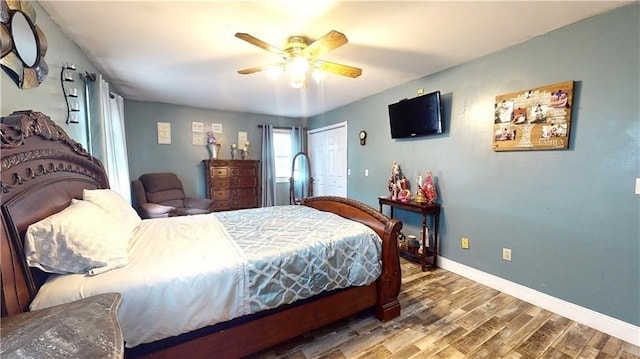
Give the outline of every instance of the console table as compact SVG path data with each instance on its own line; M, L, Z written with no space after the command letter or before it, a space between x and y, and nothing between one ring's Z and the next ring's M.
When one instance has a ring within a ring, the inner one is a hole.
M423 250L421 254L416 250L415 252L399 248L400 255L410 260L419 262L422 266L422 271L426 271L428 257L432 257L432 266L437 267L438 242L439 226L439 217L441 206L436 203L432 204L420 203L413 201L409 201L405 202L391 199L383 196L379 198L380 213L383 213L383 205L390 205L390 217L393 218L395 208L417 213L421 214L422 222L421 241ZM433 246L427 246L428 242L427 237L427 217L432 215L433 229Z
M121 295L117 293L107 293L56 306L1 318L0 327L0 336L2 344L0 348L0 357L17 358L97 358L113 359L124 357L123 338L116 314L121 301Z

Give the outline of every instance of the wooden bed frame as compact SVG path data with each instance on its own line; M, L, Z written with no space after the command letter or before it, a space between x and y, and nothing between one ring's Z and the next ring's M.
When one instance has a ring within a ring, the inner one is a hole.
M65 131L42 113L30 111L19 111L1 119L1 189L2 235L0 245L0 260L2 287L2 317L27 311L32 299L47 277L46 273L27 267L23 251L23 237L28 226L67 207L73 198L81 198L83 189L108 188L108 180L101 162L89 154L80 144L69 138ZM324 211L329 211L365 224L375 230L383 241L382 255L383 271L377 281L369 286L348 288L327 293L277 309L240 318L182 335L127 349L126 358L169 358L178 357L201 358L214 356L220 358L237 358L257 352L337 320L365 310L372 310L380 320L387 321L399 315L401 309L397 299L402 281L396 239L402 225L399 221L387 217L365 204L341 197L315 197L304 200L302 204Z

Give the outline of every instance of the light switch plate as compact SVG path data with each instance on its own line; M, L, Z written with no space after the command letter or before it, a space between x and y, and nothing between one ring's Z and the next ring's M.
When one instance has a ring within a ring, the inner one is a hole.
M640 194L640 178L636 178L635 187L635 194Z

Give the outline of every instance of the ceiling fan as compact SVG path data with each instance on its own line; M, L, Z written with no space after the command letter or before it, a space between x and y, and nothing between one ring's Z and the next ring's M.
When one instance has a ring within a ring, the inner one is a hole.
M318 81L324 73L332 73L344 76L355 78L361 75L362 69L354 67L317 59L322 55L349 42L345 35L337 31L332 30L319 39L309 44L307 42L306 38L302 36L290 36L283 50L263 41L247 33L235 33L236 37L256 46L282 57L282 61L277 63L243 69L238 71L239 74L250 74L262 71L268 71L276 74L288 71L289 73L290 85L295 88L303 88L306 84L307 72L311 72L313 77Z

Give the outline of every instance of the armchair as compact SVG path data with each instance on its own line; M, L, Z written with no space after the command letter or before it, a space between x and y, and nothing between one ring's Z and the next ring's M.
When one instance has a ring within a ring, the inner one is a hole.
M178 177L173 173L150 173L141 175L137 180L132 180L132 187L134 207L142 218L154 218L211 213L213 201L209 199L190 197L185 196L182 184Z

